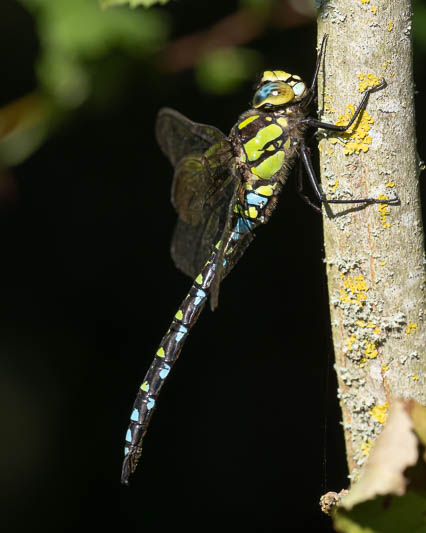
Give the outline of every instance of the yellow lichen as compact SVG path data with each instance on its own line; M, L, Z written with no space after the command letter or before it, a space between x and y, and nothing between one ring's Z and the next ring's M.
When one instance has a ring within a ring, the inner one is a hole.
M389 188L393 188L395 185L396 184L392 181L390 181L386 183L385 186Z
M339 184L339 182L337 179L333 185L329 185L330 190L331 188L332 193L336 193L337 188Z
M406 334L409 335L417 330L418 326L417 323L410 323L407 325Z
M366 347L364 352L367 359L372 359L376 358L378 354L375 344L371 342L367 342Z
M388 261L384 260L379 262L380 266L384 266L388 263L386 262Z
M351 351L353 348L353 343L354 345L357 341L357 340L352 334L352 336L345 340L345 342L349 351Z
M336 111L332 108L331 103L331 96L328 94L330 93L325 92L324 94L323 103L323 107L324 111L329 113L333 113Z
M413 374L412 378L414 382L415 381L418 381L419 378L418 378L417 374Z
M366 89L374 86L378 86L381 82L382 81L382 77L378 77L372 73L369 73L367 76L365 73L361 73L357 75L357 76L359 80L358 85L358 89L360 93L364 92Z
M346 280L344 282L344 287L348 289L353 293L356 293L361 291L365 291L369 290L369 289L366 284L364 276L361 274L358 276L348 276Z
M386 203L382 203L378 204L378 206L379 211L381 224L383 228L389 228L390 224L387 220L387 216L388 216L390 212L389 205ZM377 196L379 200L389 200L389 197L385 195L381 194Z
M341 277L343 280L343 288L339 290L341 295L340 298L341 301L362 306L365 299L367 298L366 293L369 289L362 274L358 276L345 276L341 273Z
M367 4L371 1L369 0L361 0L361 3L363 4Z
M374 406L370 411L370 416L374 419L381 424L385 423L387 418L388 402L386 402L383 404Z
M390 32L392 31L394 22L393 19L391 19L388 26L388 31Z
M361 448L361 452L367 457L368 457L371 451L373 444L370 439L366 441L362 442L360 448Z
M370 129L370 124L374 123L374 120L366 110L363 110L356 121L349 129L338 136L330 139L330 143L335 144L339 142L345 146L344 150L344 154L347 155L355 153L358 154L362 151L367 152L372 141L372 137L367 134ZM336 124L339 125L347 125L356 110L353 105L349 104L346 108L345 115L340 115Z
M375 7L371 7L370 9L373 14L376 15L377 11L377 8Z
M389 370L390 367L388 365L384 364L382 366L382 371L384 371L384 372L388 370Z

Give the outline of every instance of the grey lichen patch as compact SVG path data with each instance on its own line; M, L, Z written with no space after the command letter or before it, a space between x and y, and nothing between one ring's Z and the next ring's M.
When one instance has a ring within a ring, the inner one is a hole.
M351 219L349 215L347 214L341 215L343 214L339 214L339 216L334 219L335 224L338 229L343 232L347 229L347 228L351 223Z
M324 260L325 263L331 266L333 265L337 267L338 271L343 274L347 274L351 272L355 271L360 268L362 264L362 260L358 257L350 257L339 255L334 256L336 257L330 257Z
M343 392L340 388L337 395L346 408L343 412L349 412L353 414L351 419L343 420L342 424L345 430L345 434L350 436L350 445L353 451L354 462L358 468L355 468L349 477L353 479L357 477L359 470L357 469L364 464L370 452L373 443L382 429L386 419L388 405L385 398L381 400L375 398L362 389L359 385L361 378L355 379L355 375L351 378L346 372L344 375L346 380L351 382L351 386L355 385L356 389Z
M339 394L343 407L343 413L351 413L351 418L343 421L345 432L355 468L351 475L355 477L368 456L375 439L382 429L385 419L381 414L387 405L383 381L385 373L389 370L392 363L391 357L386 354L385 346L390 334L400 334L406 322L403 312L390 317L382 317L383 303L377 300L374 288L364 276L365 262L355 255L347 257L339 256L327 261L331 268L337 268L340 281L338 288L332 300L332 305L340 309L338 329L342 334L339 348L341 364L335 366L341 386Z
M327 19L333 24L341 24L346 21L347 15L343 13L337 8L335 3L331 1L326 2L328 3L323 3L323 8L321 13L321 17L323 20Z
M380 109L381 112L395 114L401 111L401 106L402 105L400 101L394 98L389 98L385 101L381 102Z
M340 377L344 384L349 387L360 387L365 385L365 378L363 374L356 369L347 367L341 367L334 365L336 372Z
M383 304L376 299L373 288L368 285L362 274L354 275L354 263L340 262L341 274L341 286L339 290L339 296L335 296L332 300L333 306L338 307L341 311L340 325L343 326L345 335L341 341L340 350L343 356L348 360L362 368L370 361L379 358L386 369L388 363L385 359L382 348L389 337L400 338L404 327L407 323L405 315L402 311L387 317L382 315Z
M387 408L386 377L393 369L410 361L417 360L418 352L413 350L407 355L392 355L386 347L389 339L400 339L417 333L417 322L409 321L407 317L410 307L406 299L405 308L390 315L384 315L385 303L380 298L375 288L382 283L391 283L393 271L389 268L388 261L392 263L392 258L382 260L380 254L371 251L362 258L356 253L345 256L338 254L326 260L329 271L339 282L331 299L332 306L339 309L338 318L333 321L333 327L340 331L336 369L340 385L339 397L342 403L343 413L350 413L350 417L343 422L348 445L351 449L352 465L352 476L356 477L369 454L375 440L385 424ZM404 383L418 384L419 388L424 386L425 377L411 364L404 378ZM372 283L363 274L372 261L379 268L385 268L386 272L378 282ZM390 285L383 294L389 296L388 292L395 289Z
M405 364L407 360L411 359L418 360L416 361L420 360L419 355L417 351L413 351L415 352L410 352L412 353L402 355L399 359L399 362L403 365Z
M400 311L389 317L383 317L381 321L383 328L388 331L401 332L404 327L407 323L406 315Z

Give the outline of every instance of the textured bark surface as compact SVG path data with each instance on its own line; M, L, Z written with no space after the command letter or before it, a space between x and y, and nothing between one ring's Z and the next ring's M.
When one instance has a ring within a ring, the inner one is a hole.
M325 32L329 36L319 88L319 104L322 120L329 122L347 124L348 105L357 106L366 87L385 77L388 86L371 94L364 114L357 122L354 135L324 135L320 142L322 184L328 197L337 198L393 197L397 193L401 205L336 206L332 204L325 208L324 229L332 329L350 477L356 477L385 421L389 405L395 397L413 398L426 405L425 373L426 357L424 241L419 200L419 161L416 148L412 59L412 9L410 0L331 0L323 2L319 15L319 42Z

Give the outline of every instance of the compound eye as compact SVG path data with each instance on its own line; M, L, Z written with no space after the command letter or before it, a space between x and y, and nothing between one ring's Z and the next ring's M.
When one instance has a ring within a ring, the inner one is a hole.
M300 98L304 93L306 90L306 85L302 82L298 82L292 87L296 98Z
M280 106L291 102L295 97L295 93L292 87L283 81L272 82L267 83L258 89L254 95L252 104L254 108L257 108L267 104L274 106Z

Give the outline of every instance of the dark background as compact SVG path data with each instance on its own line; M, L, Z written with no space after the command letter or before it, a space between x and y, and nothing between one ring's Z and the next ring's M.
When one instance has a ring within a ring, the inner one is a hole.
M344 445L335 390L320 217L296 195L293 180L288 183L277 211L222 286L218 311L206 310L193 330L159 400L144 447L141 463L128 488L119 485L125 432L134 397L160 341L191 282L175 268L168 253L175 217L169 198L172 170L156 144L153 134L156 112L164 105L176 108L197 122L212 123L227 133L241 112L247 108L252 93L249 82L235 93L211 96L199 90L192 70L163 75L150 63L127 57L128 71L119 95L100 106L89 100L68 117L36 152L16 167L4 171L0 190L1 224L1 262L0 405L2 425L0 452L2 531L76 531L83 528L146 531L180 527L221 530L332 531L331 525L317 504L322 493L347 487ZM40 45L32 18L18 2L2 0L0 13L1 101L3 105L36 88L34 66ZM271 28L250 44L264 55L267 66L284 68L309 80L315 64L316 29L314 22L291 28ZM172 39L204 28L236 9L236 2L214 2L214 13L202 2L184 0L165 6L173 22ZM419 153L424 155L424 98L418 99ZM417 89L424 95L425 83L422 50L415 59Z

